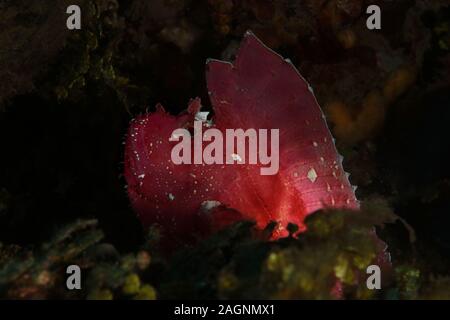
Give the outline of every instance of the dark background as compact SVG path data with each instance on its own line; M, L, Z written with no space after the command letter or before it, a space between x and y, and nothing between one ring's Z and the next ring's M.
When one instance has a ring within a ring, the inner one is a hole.
M75 1L82 7L82 31L68 31L65 26L67 1L35 1L31 4L21 0L0 2L0 242L31 247L49 239L61 225L79 218L97 218L109 241L121 251L131 250L143 242L144 233L129 204L122 175L123 145L128 124L135 115L152 110L159 101L173 114L185 109L190 98L200 96L205 107L209 108L204 75L206 58L231 59L245 30L251 29L269 46L291 60L311 83L326 114L340 150L345 155L344 166L352 174L351 181L359 186L357 193L361 200L377 197L386 199L392 207L417 233L416 253L408 249L408 234L400 223L387 227L381 234L395 244L391 249L394 256L428 261L430 270L448 272L450 253L450 108L450 8L442 1L374 1L382 7L382 31L370 31L365 28L367 4L361 0L331 1L248 0L236 1L191 0ZM396 87L399 94L386 95L386 87ZM342 121L342 116L350 116L351 122Z

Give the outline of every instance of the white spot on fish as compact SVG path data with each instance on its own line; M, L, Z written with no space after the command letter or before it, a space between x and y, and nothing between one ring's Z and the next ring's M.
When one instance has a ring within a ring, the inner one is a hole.
M231 154L232 159L235 161L242 162L242 158L237 154Z
M314 168L312 168L308 171L307 176L307 177L313 184L316 181L317 177L318 177L316 172Z
M221 203L217 201L213 201L207 200L209 201L204 201L201 205L201 210L204 211L208 211L212 209L221 205Z
M209 112L197 112L195 116L195 120L205 122L207 121L207 119Z
M172 201L176 198L175 197L172 193L169 193L168 196L169 200Z

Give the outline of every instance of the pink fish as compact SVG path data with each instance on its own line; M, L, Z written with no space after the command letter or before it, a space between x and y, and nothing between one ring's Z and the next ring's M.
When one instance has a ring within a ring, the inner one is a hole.
M177 116L169 115L160 105L156 112L139 116L131 122L126 143L125 158L125 175L128 185L129 198L143 225L158 223L169 231L184 234L195 233L201 215L213 214L208 219L215 219L213 207L230 208L217 215L217 219L233 221L241 219L254 220L259 228L264 228L270 221L277 221L279 226L273 237L278 238L287 234L286 227L288 223L298 224L300 231L305 230L304 217L322 208L337 208L360 209L352 187L342 166L342 158L338 153L322 112L310 86L292 64L265 46L254 34L247 32L239 50L234 64L210 59L207 63L207 83L214 112L213 119L203 122L202 130L217 129L225 135L227 129L279 130L279 169L275 175L261 175L261 168L265 167L262 163L251 164L245 161L235 164L174 164L170 155L177 142L171 140L174 130L181 128L192 129L201 107L199 98L191 101L187 111ZM209 142L201 140L200 147L205 148Z

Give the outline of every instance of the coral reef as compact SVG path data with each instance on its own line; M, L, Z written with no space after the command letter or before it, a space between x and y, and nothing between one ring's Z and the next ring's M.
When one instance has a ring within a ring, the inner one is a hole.
M159 246L162 236L157 225L150 228L145 242L137 252L121 254L110 244L103 241L103 233L96 228L96 221L79 221L60 230L55 237L38 251L34 252L11 246L1 248L0 258L7 262L0 270L0 293L6 298L60 298L71 299L80 298L100 300L123 299L209 299L213 298L230 299L349 299L415 299L419 298L444 299L449 295L448 277L424 279L418 269L411 265L401 265L392 268L386 259L385 245L372 235L373 227L394 222L397 218L382 200L376 200L365 205L359 214L349 211L337 211L317 212L306 219L308 231L297 238L292 235L298 230L294 224L289 227L291 234L276 241L268 241L277 224L269 224L263 231L255 229L252 222L239 222L230 226L193 246L186 246L168 257ZM64 267L73 263L82 267L84 278L82 291L65 291ZM384 266L383 291L367 290L365 279L367 265L375 262Z

